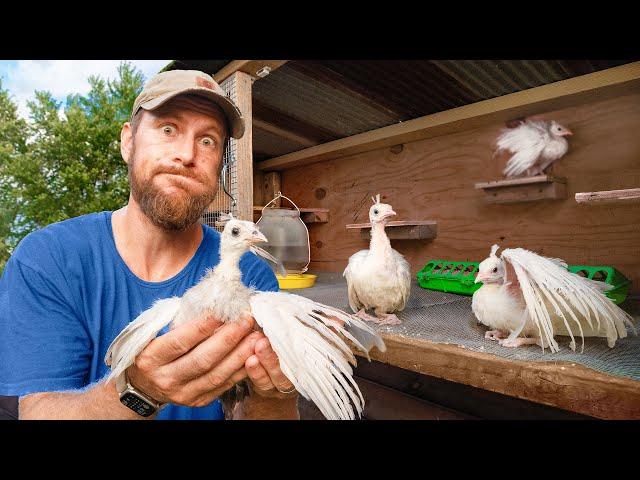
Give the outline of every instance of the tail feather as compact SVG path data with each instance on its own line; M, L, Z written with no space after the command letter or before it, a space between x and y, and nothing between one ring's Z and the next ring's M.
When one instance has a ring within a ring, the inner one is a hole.
M134 363L136 356L157 336L158 332L172 321L179 309L181 300L178 296L156 301L151 307L142 313L134 320L126 326L112 342L105 356L105 363L112 368L108 378L112 379L118 376L127 368Z

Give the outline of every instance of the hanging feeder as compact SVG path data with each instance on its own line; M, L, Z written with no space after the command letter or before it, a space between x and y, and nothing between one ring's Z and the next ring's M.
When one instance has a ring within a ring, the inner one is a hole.
M278 192L275 198L266 204L262 209L260 219L255 223L269 241L259 246L281 261L287 274L284 278L276 272L277 278L281 289L306 288L313 285L317 276L312 274L306 274L310 260L310 247L308 230L301 218L300 210L292 200ZM294 210L286 208L275 207L275 203L280 198L287 200L294 206Z

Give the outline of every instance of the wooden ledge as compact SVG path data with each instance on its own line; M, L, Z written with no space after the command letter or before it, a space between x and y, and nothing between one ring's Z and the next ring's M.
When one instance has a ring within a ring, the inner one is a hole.
M632 189L614 190L608 191L584 192L576 193L575 198L576 202L583 205L622 205L640 203L640 188L634 188Z
M576 363L561 361L517 361L464 348L454 344L445 344L381 333L388 350L383 354L375 348L369 353L372 359L412 371L571 411L602 419L640 419L640 382L629 378L609 375L588 368Z
M437 222L432 220L424 221L391 221L386 224L385 231L390 240L391 239L433 240L437 235ZM346 225L346 229L360 230L361 238L368 240L370 239L371 223L363 223L361 224L350 224Z
M485 202L492 204L509 204L533 201L562 199L566 198L566 178L556 177L549 175L538 175L538 176L491 181L489 182L475 183L475 188L485 190Z
M299 208L301 214L301 218L303 222L308 224L315 223L328 223L329 219L329 209L325 208ZM253 206L254 217L258 218L264 207L260 206Z

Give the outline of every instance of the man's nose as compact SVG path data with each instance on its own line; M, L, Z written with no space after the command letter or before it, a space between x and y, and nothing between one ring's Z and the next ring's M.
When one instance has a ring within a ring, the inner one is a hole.
M176 142L175 146L174 155L174 161L178 161L185 165L190 165L195 161L196 153L196 141L194 137L190 135L182 135Z

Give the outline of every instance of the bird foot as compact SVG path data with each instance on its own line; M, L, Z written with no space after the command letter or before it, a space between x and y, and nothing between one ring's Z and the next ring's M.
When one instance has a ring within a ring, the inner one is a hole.
M375 323L379 323L378 319L377 318L366 313L367 312L363 309L362 309L353 315L365 321L373 322Z
M509 339L499 340L499 345L510 348L516 348L523 345L538 344L538 340L535 338L527 338L520 337L513 339Z
M502 339L506 339L509 335L507 333L499 330L492 330L485 332L485 339L488 339L498 341Z
M387 314L378 318L378 323L382 325L398 325L402 323L400 319L394 314Z

